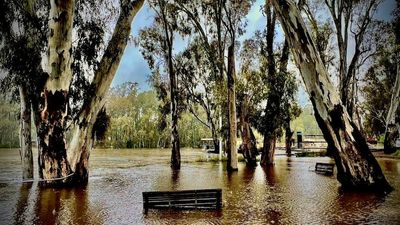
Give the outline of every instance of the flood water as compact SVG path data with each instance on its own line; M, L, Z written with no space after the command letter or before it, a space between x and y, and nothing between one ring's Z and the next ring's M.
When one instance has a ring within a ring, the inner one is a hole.
M225 170L224 163L195 162L205 154L200 150L182 150L182 168L180 172L172 172L169 166L170 151L166 149L142 150L93 150L91 154L89 185L85 188L39 188L37 182L22 184L18 150L0 149L0 224L400 224L400 160L380 159L379 161L387 178L395 190L386 196L379 196L369 193L349 193L341 191L339 184L334 176L330 177L316 174L311 171L316 162L329 162L330 158L302 158L277 156L275 166L266 169L259 166L254 169L247 169L244 163L239 163L239 171L229 174ZM199 211L149 210L146 215L143 210L142 191L156 191L194 189L223 188L223 208L219 211Z

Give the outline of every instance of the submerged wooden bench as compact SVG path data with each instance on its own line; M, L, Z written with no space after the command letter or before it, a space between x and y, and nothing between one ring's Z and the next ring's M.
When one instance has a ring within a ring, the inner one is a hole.
M332 163L316 163L315 168L315 172L318 173L328 175L332 175L334 170L334 164Z
M143 192L143 206L146 212L149 208L158 209L166 208L181 209L220 209L222 206L222 189L203 189L201 190L193 190L171 191L164 191L160 192L156 191L150 192Z

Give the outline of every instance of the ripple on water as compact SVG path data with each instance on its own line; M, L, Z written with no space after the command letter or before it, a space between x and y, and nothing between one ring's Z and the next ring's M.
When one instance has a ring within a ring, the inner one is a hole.
M396 161L379 161L384 164L383 170L396 190L384 197L363 193L345 193L341 191L335 178L318 175L310 170L317 161L328 161L328 158L295 158L277 157L274 167L249 169L243 163L239 163L239 172L227 173L223 164L217 163L191 163L201 152L183 150L181 158L188 161L182 164L182 169L178 172L171 171L169 164L169 151L161 150L148 150L144 152L133 150L100 150L91 153L91 171L89 183L86 188L72 188L44 189L36 186L24 187L19 183L0 182L0 224L14 223L19 224L42 224L46 223L61 224L230 224L399 224L400 206L400 164ZM142 192L153 190L181 190L200 188L223 188L223 209L219 211L192 211L150 210L147 214L143 214L142 201ZM4 171L14 174L20 174L18 167L9 163L1 163L15 156L18 163L18 151L4 158L0 154L0 177L7 176Z

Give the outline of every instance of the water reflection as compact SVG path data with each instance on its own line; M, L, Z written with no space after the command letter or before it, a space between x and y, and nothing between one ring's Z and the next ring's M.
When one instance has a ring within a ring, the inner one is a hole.
M271 187L274 187L276 184L277 183L276 170L275 166L264 166L266 167L261 167L264 172L265 176L266 183Z
M192 161L184 163L180 171L172 171L169 166L169 155L163 151L159 154L157 150L147 150L142 156L140 151L124 150L105 151L93 151L91 158L91 177L87 188L41 188L36 184L5 183L0 180L0 224L173 224L319 224L399 224L400 218L400 162L395 160L379 160L382 169L395 190L385 197L373 195L369 193L351 193L342 191L335 177L319 175L310 170L318 161L329 161L329 158L293 158L277 157L275 166L249 168L243 163L239 163L239 171L230 173L226 172L224 163L195 163L197 153L183 151L182 159L192 158ZM142 191L182 190L187 189L202 189L205 188L223 188L223 209L219 211L196 211L150 210L147 215L143 215L142 198ZM15 170L14 174L20 173L17 169L4 168L3 159L0 154L0 177L6 177L5 171ZM123 168L119 163L123 157ZM15 159L19 157L16 150Z
M172 170L171 175L171 184L172 190L178 190L179 186L179 178L180 170Z
M15 212L13 216L13 224L38 224L42 225L53 224L75 224L79 225L90 224L103 224L103 221L100 215L94 211L95 207L90 204L86 188L44 188L32 183L21 184L19 192L19 197L15 208Z
M26 183L22 184L19 190L19 197L16 206L16 210L13 216L14 225L15 224L24 224L24 219L28 216L26 212L28 211L28 200L31 188L32 188L32 183Z

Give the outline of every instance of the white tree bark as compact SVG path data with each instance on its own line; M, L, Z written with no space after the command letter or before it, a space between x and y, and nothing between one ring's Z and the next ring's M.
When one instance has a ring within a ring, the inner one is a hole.
M94 88L94 95L88 97L84 103L84 107L80 113L78 122L77 122L73 132L73 137L67 152L67 157L75 176L78 181L87 182L88 174L88 161L92 144L92 138L91 138L93 126L99 111L105 104L105 96L115 75L125 49L127 45L129 36L131 31L131 25L134 18L143 5L144 0L136 0L134 1L123 1L120 14L115 28L112 37L102 58L98 70L96 70L94 79L92 85Z
M387 191L391 189L384 176L377 161L371 153L365 139L361 134L349 116L345 108L342 104L339 96L336 90L330 81L328 74L319 56L314 43L304 23L299 11L291 0L272 0L273 5L278 15L290 45L296 63L300 71L315 112L316 119L330 148L332 149L337 168L337 178L344 188L349 188L368 189L380 191Z
M397 70L395 84L393 88L393 92L391 98L391 102L390 106L386 120L386 128L384 144L384 149L385 153L392 153L396 151L396 140L399 136L399 125L396 121L396 113L398 110L400 99L400 70L399 61L398 59L397 66Z
M48 55L48 71L49 77L46 83L46 87L47 91L54 92L58 90L68 90L71 82L72 74L71 66L72 62L71 51L72 53L72 28L73 24L74 0L65 0L61 1L55 0L50 0L49 27L50 34L48 48L49 46Z
M64 132L65 128L65 120L68 113L68 92L72 77L71 63L72 35L73 22L74 0L66 0L62 1L54 0L50 1L49 23L50 37L49 35L48 66L48 72L49 76L46 82L44 90L41 96L41 104L40 108L41 114L40 123L38 131L39 143L38 142L39 154L39 173L41 178L52 180L55 178L66 177L70 175L70 168L66 159L65 136ZM47 183L57 183L51 181ZM60 182L66 182L65 179Z

